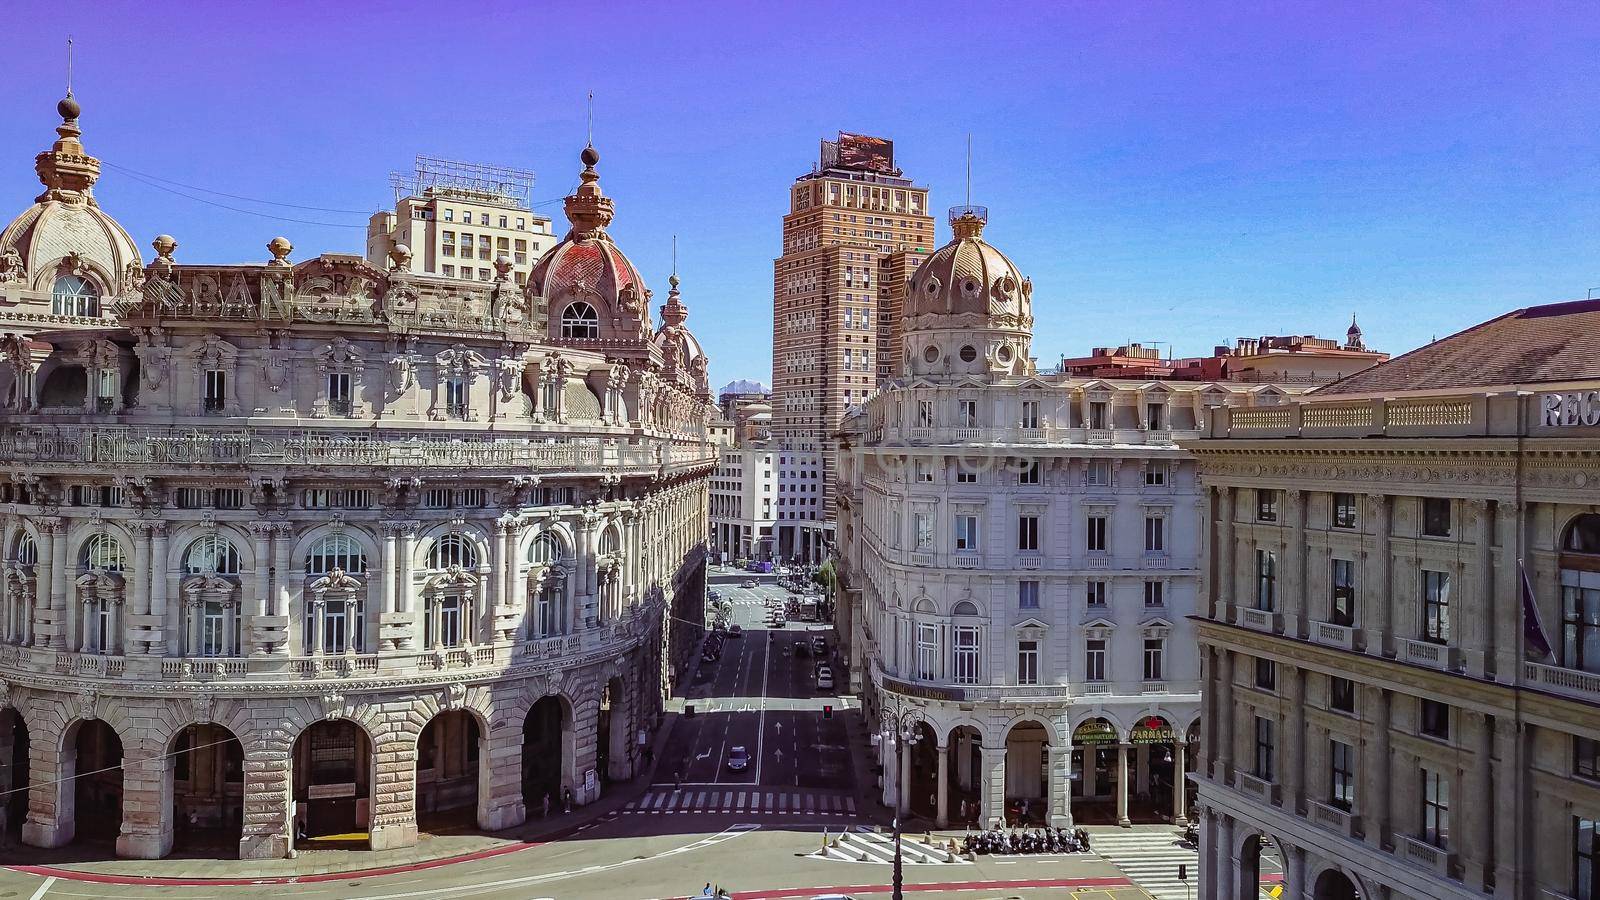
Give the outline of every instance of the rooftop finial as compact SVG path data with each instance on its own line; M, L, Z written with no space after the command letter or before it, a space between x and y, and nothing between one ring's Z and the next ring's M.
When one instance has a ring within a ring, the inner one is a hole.
M971 132L967 134L966 178L966 198L965 202L967 206L971 207L972 158L972 147Z
M672 234L672 277L675 279L677 275L677 234Z
M588 93L587 114L587 147L593 147L593 104L594 94L591 89Z
M72 87L73 65L73 41L70 35L67 39L67 65L66 88L66 97L73 97Z

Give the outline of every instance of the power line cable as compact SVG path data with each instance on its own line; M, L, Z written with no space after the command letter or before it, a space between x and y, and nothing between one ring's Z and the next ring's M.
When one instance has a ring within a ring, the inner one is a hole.
M180 191L174 188L168 187L129 172L123 172L128 176L149 186L210 206L266 219L284 222L334 228L353 228L366 229L366 224L336 223L301 219L282 216L241 208L220 203Z
M373 210L356 210L310 206L268 200L227 193L156 176L116 164L102 161L102 166L111 168L129 175L186 189L247 202L310 211L360 215L370 215Z
M126 769L126 760L116 765L87 772L78 772L71 776L35 784L31 783L26 787L9 789L0 792L0 799L13 794L27 792L36 787L45 787L65 783L72 780L113 771ZM146 762L158 761L174 757L181 753L187 753L218 746L238 740L235 736L230 738L203 745L188 747L183 750L166 753L139 762Z

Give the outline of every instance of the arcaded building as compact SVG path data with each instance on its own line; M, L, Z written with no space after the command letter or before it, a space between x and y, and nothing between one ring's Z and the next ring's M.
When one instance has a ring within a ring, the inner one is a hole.
M1591 898L1600 872L1600 379L1600 301L1580 301L1517 310L1273 408L1219 410L1198 440L1184 442L1199 460L1206 527L1205 597L1199 608L1207 734L1196 780L1202 823L1200 898L1230 900L1258 895L1264 836L1282 861L1288 896L1332 900L1400 898Z
M580 187L565 202L570 229L517 286L502 255L487 283L418 274L403 244L379 267L354 254L295 260L289 240L273 238L260 264L189 264L172 236L156 236L149 260L92 196L100 165L80 145L77 101L61 102L60 139L35 162L46 191L0 235L0 559L0 792L27 789L6 807L8 825L35 847L103 838L123 856L162 857L179 841L249 857L284 856L300 835L365 834L374 850L407 846L434 823L502 830L550 808L593 802L613 779L627 779L697 638L702 613L708 478L717 460L705 430L712 410L703 355L675 283L653 326L651 291L607 233L614 203L600 191L594 149L584 149Z
M899 755L910 775L902 802L939 824L1012 821L1058 824L1186 821L1184 779L1200 729L1200 665L1194 627L1201 559L1200 490L1192 458L1176 440L1195 436L1210 408L1228 405L1269 408L1289 395L1277 386L1094 378L1039 373L1031 353L1035 303L1052 304L1006 255L983 239L987 210L964 206L952 211L953 240L927 257L910 280L898 330L896 376L845 419L840 432L838 555L842 593L837 622L853 683L878 729L893 732L880 742L885 802L897 803L894 767ZM902 743L896 723L910 723L914 740Z

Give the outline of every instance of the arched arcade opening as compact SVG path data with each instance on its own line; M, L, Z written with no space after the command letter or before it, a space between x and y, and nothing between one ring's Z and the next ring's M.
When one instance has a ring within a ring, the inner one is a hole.
M372 748L369 736L357 723L347 719L317 721L303 731L294 744L292 760L296 839L367 840L371 822Z
M73 778L74 815L74 840L111 843L119 836L122 821L123 781L123 745L115 730L102 719L78 721L67 738L67 759L63 761L62 775Z
M1078 725L1072 734L1072 804L1075 820L1080 824L1116 824L1117 816L1115 807L1118 787L1118 753L1120 736L1115 725L1102 716L1086 720Z
M524 800L529 817L557 814L563 809L565 789L569 787L564 781L572 719L570 711L558 696L544 696L528 711L523 730L522 761L522 786Z
M482 734L477 718L465 709L440 712L426 724L419 739L416 756L416 809L419 830L432 832L475 828L480 786L480 761Z
M1050 818L1049 799L1049 731L1044 725L1036 721L1029 720L1015 724L1007 734L1005 764L1006 819L1008 823L1037 826L1047 824Z
M0 835L15 845L20 841L22 828L28 814L28 790L30 786L29 763L29 733L22 716L14 707L0 708Z
M175 735L169 748L173 777L172 800L174 850L231 858L237 855L243 824L243 752L241 743L229 728L215 724L191 724Z

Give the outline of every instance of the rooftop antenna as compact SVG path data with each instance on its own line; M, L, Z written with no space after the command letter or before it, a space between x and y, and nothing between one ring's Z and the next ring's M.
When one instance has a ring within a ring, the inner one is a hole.
M593 135L593 102L594 94L591 89L588 94L587 131L587 146L592 147L593 145L592 139Z
M673 277L676 277L678 273L677 266L677 235L673 233L672 240L672 273Z
M72 88L73 66L73 41L70 35L67 39L67 59L66 94L69 98L73 96Z
M966 183L966 205L971 207L972 154L972 144L971 135L970 131L967 135Z
M1594 293L1596 290L1600 290L1600 287L1592 287L1588 289L1586 299L1594 299ZM70 95L70 88L69 93Z

